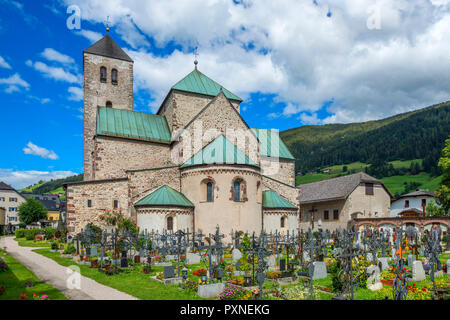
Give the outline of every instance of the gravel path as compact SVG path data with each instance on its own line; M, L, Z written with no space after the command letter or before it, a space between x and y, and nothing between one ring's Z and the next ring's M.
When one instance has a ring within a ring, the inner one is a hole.
M6 251L30 270L41 280L50 284L55 288L59 290L67 297L72 300L138 300L137 298L107 286L101 284L89 278L80 275L80 290L76 289L69 289L67 283L69 277L74 277L73 271L66 267L62 266L50 259L32 251L39 248L31 247L20 247L13 237L0 237L0 248L6 248ZM75 262L74 266L78 266Z

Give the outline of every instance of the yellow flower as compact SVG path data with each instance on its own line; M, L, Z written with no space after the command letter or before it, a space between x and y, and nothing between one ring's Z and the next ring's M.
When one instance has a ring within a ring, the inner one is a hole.
M201 283L201 279L198 279L198 283Z

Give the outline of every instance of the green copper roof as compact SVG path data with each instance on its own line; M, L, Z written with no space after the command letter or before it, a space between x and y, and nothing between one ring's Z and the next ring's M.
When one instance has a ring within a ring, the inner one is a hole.
M224 135L220 135L214 140L197 153L183 164L181 168L197 165L208 164L244 164L259 167L259 166L227 139L226 139Z
M228 99L242 101L242 99L232 93L196 69L195 69L172 87L172 89L202 94L212 96L217 96L222 88L223 92Z
M97 134L102 135L109 135L130 138L161 142L170 143L171 139L171 134L165 117L157 115L104 107L99 107L97 114Z
M189 200L181 193L170 187L166 185L164 185L152 193L147 196L136 203L137 206L142 206L146 205L155 206L169 206L190 207L194 207L194 204Z
M263 191L263 208L283 208L294 209L298 209L297 206L296 206L292 204L275 192L271 190L265 190L267 191Z
M278 132L270 132L272 130L264 129L250 128L256 135L260 142L260 153L262 156L275 157L295 160L295 159L289 150L280 137Z

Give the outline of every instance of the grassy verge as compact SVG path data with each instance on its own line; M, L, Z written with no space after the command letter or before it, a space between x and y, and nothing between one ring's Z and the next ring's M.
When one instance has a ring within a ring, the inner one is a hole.
M50 285L40 280L29 270L5 251L0 249L0 256L8 266L7 270L3 272L0 272L0 287L4 286L7 290L0 296L0 300L19 300L21 294L25 294L31 298L35 294L38 296L48 295L51 300L68 300L61 292ZM27 281L32 281L34 285L31 287L26 287Z
M27 240L24 238L14 238L14 240L18 242L19 246L26 247L51 247L50 243L46 241L41 241Z
M116 275L110 276L100 272L96 269L92 269L84 265L77 265L80 269L80 273L84 276L88 277L100 283L136 297L145 300L204 300L195 293L190 291L178 289L178 285L167 285L150 279L149 277L154 274L163 270L163 267L152 267L155 271L150 274L144 274L141 267L130 268L123 272ZM61 258L60 254L52 252L48 249L37 249L33 251L53 260L61 265L66 266L76 265L70 258Z

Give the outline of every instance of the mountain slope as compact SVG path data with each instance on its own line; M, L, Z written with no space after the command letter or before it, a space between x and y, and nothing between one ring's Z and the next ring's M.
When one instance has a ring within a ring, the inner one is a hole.
M424 159L424 167L426 171L438 176L437 163L446 138L450 135L450 101L440 104L379 120L360 123L322 125L318 126L304 126L287 130L280 133L283 140L296 159L296 170L303 173L327 166L346 164L357 162L368 163L370 164L398 160Z
M45 182L40 181L36 184L29 186L18 191L21 193L44 194L47 193L64 193L62 186L63 183L70 182L83 181L83 174L76 175L60 179L57 179Z

